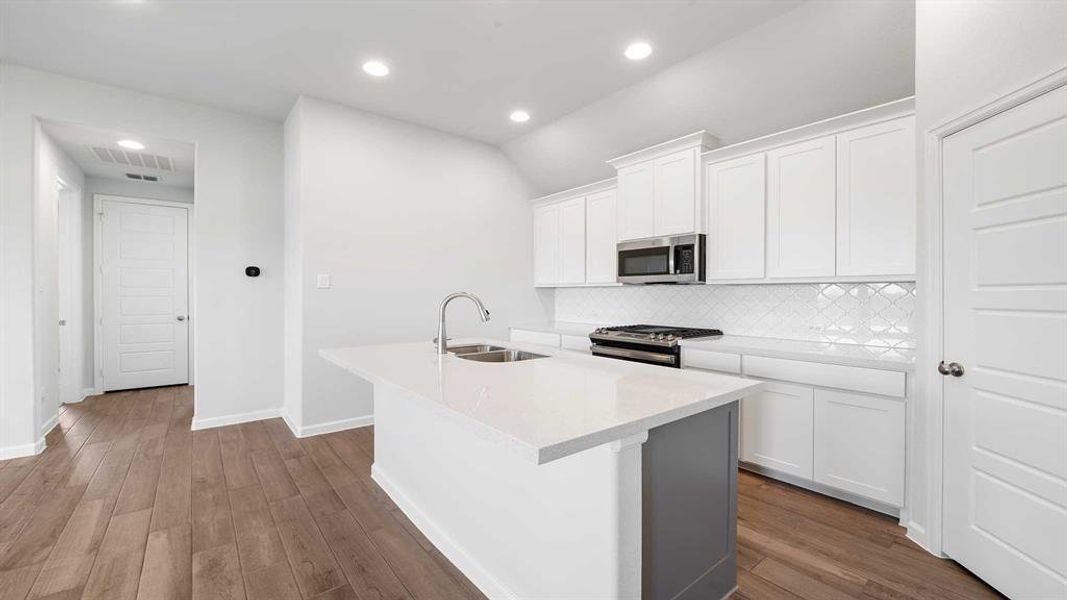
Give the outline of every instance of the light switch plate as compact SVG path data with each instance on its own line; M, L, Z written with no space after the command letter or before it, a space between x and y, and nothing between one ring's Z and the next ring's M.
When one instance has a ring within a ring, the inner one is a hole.
M317 275L317 288L322 289L327 289L331 287L331 279L329 273L321 273Z

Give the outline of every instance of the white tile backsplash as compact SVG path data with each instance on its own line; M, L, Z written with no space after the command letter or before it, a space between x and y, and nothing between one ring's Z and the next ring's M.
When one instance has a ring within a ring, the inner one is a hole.
M589 288L558 288L555 295L555 320L621 325L639 323L717 328L727 334L906 348L914 348L915 283L833 283L822 284L722 285L660 285Z

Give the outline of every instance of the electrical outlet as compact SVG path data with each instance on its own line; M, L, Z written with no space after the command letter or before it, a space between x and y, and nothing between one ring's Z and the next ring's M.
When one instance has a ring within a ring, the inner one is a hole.
M331 277L329 273L321 273L317 275L317 289L329 289L331 286Z

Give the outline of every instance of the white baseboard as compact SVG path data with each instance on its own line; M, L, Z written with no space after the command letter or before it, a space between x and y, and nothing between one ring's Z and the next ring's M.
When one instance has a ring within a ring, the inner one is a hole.
M90 396L97 395L98 393L95 388L89 387L91 388L85 388L81 390L80 397L77 401L71 403L79 403L83 401Z
M246 413L207 418L198 418L194 415L192 420L191 429L195 431L243 423L274 418L281 416L281 409L267 409L265 410L257 411Z
M373 414L363 416L329 422L308 426L298 428L298 432L295 435L299 438L314 436L345 430L365 427L373 425Z
M296 438L303 438L373 425L373 415L367 415L312 425L306 426L297 425L289 415L289 414L283 411L280 415Z
M519 597L498 580L479 562L466 551L414 504L407 495L396 486L377 464L372 464L371 476L401 510L446 558L455 566L489 599L516 599Z
M58 425L58 411L41 427L40 435L42 440L53 429Z
M6 460L36 455L40 453L44 450L46 443L43 434L35 443L15 446L0 447L0 460Z

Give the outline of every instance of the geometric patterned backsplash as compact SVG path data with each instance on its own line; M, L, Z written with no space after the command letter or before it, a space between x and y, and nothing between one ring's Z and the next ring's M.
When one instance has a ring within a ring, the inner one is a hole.
M724 334L905 348L915 348L914 316L916 300L914 283L888 283L775 284L761 285L661 285L573 288L557 288L555 292L555 320L619 325L645 323L722 329Z

